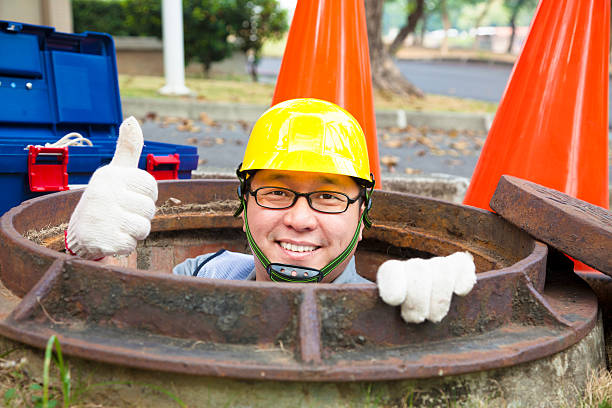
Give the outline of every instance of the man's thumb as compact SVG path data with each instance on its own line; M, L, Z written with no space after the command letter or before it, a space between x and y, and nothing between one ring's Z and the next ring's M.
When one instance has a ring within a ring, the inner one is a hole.
M117 144L114 156L110 164L114 166L129 167L137 167L144 142L142 131L136 119L132 116L131 116L124 120L119 129L119 135L117 140Z

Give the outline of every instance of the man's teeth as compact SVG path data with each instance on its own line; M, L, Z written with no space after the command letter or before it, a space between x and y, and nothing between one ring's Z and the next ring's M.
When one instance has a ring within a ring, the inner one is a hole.
M297 245L289 243L284 242L280 242L280 246L285 249L288 250L296 252L309 252L313 251L318 247L314 246L309 246Z

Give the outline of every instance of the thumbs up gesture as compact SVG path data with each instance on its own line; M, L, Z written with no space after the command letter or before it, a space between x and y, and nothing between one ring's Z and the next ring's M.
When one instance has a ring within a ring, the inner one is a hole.
M95 259L114 254L128 254L134 250L138 241L147 237L150 231L151 222L156 210L155 203L158 193L156 180L147 172L137 167L144 142L141 129L135 117L128 117L120 127L115 154L110 164L96 170L74 211L69 222L66 238L66 248L78 256L87 259Z

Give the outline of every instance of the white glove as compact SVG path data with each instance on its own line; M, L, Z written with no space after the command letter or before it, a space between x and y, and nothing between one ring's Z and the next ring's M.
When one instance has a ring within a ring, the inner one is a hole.
M156 181L153 176L137 167L144 142L141 129L135 117L129 117L120 126L115 153L111 163L96 170L74 211L69 222L66 238L66 245L69 250L80 257L87 259L95 259L114 254L128 254L134 250L138 241L147 237L150 231L152 219L156 210L155 203L158 194Z
M406 323L421 323L427 319L433 322L440 322L448 313L453 293L463 296L470 292L476 281L475 267L472 255L468 252L457 252L446 257L437 257L429 259L412 258L404 261L392 260L384 262L379 268L377 274L377 284L381 298L386 303L393 306L401 305L401 316Z

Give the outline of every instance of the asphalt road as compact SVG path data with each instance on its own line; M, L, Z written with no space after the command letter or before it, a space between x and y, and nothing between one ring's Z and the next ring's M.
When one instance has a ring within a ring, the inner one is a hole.
M397 60L397 65L403 75L426 93L454 96L496 102L500 100L511 72L512 67L508 65L483 63L469 63L446 61L427 61ZM275 82L280 69L281 58L263 58L260 64L259 71L265 82Z
M467 63L447 61L414 61L400 60L396 62L403 75L426 93L445 95L495 102L499 102L509 79L512 67L508 65L480 63Z
M431 61L397 60L397 65L404 76L422 90L427 93L453 96L493 102L500 102L511 73L512 66L505 64L446 61ZM260 65L260 72L265 81L274 82L280 70L281 58L263 58ZM612 92L609 92L609 119L612 128ZM608 84L612 85L612 78Z

